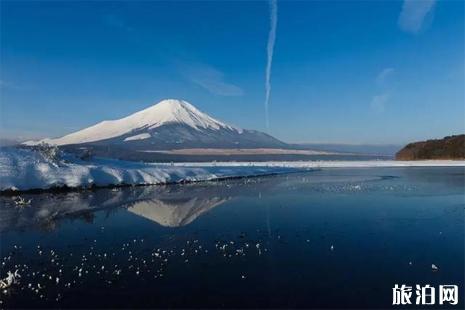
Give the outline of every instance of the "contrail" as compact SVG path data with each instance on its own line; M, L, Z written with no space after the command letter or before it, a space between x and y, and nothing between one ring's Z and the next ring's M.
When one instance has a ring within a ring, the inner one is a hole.
M269 103L271 88L271 80L270 82L271 74L271 70L273 54L274 47L276 35L277 21L277 0L269 0L270 12L270 29L268 37L267 50L267 59L265 79L265 107L266 127L269 131L269 117L268 113Z

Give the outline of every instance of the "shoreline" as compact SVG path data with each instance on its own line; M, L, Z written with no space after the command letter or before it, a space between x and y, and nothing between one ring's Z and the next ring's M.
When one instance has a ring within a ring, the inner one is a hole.
M273 172L261 174L244 175L234 176L227 176L201 180L184 180L168 182L131 184L115 184L99 185L93 184L89 186L76 186L74 187L65 185L59 186L54 186L47 188L34 188L23 190L10 189L0 190L0 197L14 197L23 194L34 195L50 193L51 194L58 194L76 192L94 191L104 189L112 189L136 187L161 186L165 186L202 183L213 182L221 182L229 180L233 180L248 179L264 177L271 177L275 176L310 172L318 169L308 169L296 170L294 171L281 172Z
M197 182L282 174L307 171L317 169L343 168L352 169L368 168L443 167L465 167L465 161L461 160L398 161L392 160L339 160L291 161L275 161L257 162L253 161L231 162L220 161L200 162L156 163L148 163L97 157L86 160L81 159L71 154L61 154L59 158L54 158L40 152L20 149L11 149L7 151L0 152L0 193L17 193L34 190L66 190L70 188L82 188L151 185Z
M161 170L166 167L203 168L242 168L247 167L264 169L269 168L270 172L264 171L256 172L249 174L246 173L238 175L227 175L201 179L181 179L174 181L163 181L152 183L124 183L105 184L99 185L95 183L75 186L70 186L66 184L58 185L53 185L49 187L39 187L24 189L8 189L0 190L0 196L9 197L25 194L63 193L74 192L90 191L102 189L108 189L149 186L163 186L198 183L215 182L252 178L267 177L290 174L305 173L322 169L346 169L395 168L415 168L428 167L433 168L456 167L463 167L465 172L465 161L461 160L432 160L410 161L387 161L376 160L372 161L315 161L293 162L227 162L205 163L164 163L150 164L147 166L158 166ZM279 167L283 170L274 170Z

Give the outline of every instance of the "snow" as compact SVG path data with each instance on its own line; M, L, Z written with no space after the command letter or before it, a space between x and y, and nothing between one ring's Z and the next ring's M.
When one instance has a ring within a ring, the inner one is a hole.
M97 124L79 131L72 133L60 138L52 139L47 138L39 141L28 141L23 144L28 145L35 145L41 142L58 145L78 144L103 140L113 138L139 130L147 129L151 130L166 124L179 123L189 126L197 130L204 129L211 129L215 130L224 129L233 130L242 133L241 129L233 127L214 119L206 114L202 112L186 101L173 99L166 99L150 107L123 118L115 120L103 121Z
M83 161L71 155L64 155L62 160L58 163L49 161L36 151L14 148L0 149L0 190L14 189L18 190L45 189L62 186L75 187L122 185L140 185L172 183L190 181L204 181L224 178L253 176L288 173L308 170L315 168L358 168L381 167L398 167L455 166L465 167L465 161L442 160L420 161L311 161L289 162L228 162L156 164L115 160L114 159L96 158L89 161Z
M0 149L0 190L15 190L46 189L65 186L70 187L78 187L124 185L141 185L175 183L212 180L225 178L254 176L283 173L289 173L299 171L299 169L284 167L267 167L231 166L226 165L220 166L213 165L202 167L174 166L167 164L159 164L123 161L111 159L97 158L85 162L71 155L65 155L60 162L50 162L39 153L31 150L12 148Z
M148 133L143 133L141 134L140 134L128 137L124 139L124 141L128 141L139 140L147 139L151 137L152 136Z
M5 289L18 282L18 278L21 278L20 273L19 275L18 270L17 270L13 273L10 271L7 272L7 277L1 280L0 281L0 289Z

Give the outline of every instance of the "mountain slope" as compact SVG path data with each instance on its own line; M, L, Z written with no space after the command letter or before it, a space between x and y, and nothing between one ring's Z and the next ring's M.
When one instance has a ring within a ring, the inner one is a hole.
M283 147L288 145L260 131L245 130L228 125L217 120L200 111L186 101L170 99L161 102L148 108L121 119L101 122L95 125L59 138L39 141L57 145L75 145L118 146L118 148L124 148L142 150L161 150L194 147L228 148ZM33 145L39 143L30 141L26 145Z

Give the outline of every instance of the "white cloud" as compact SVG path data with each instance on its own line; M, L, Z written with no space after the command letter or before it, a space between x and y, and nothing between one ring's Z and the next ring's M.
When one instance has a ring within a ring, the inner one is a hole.
M239 87L233 84L229 83L224 80L224 74L220 71L208 65L202 64L191 64L187 65L181 65L181 72L188 80L197 85L205 89L211 93L216 95L225 96L240 96L244 94L243 90Z
M386 104L388 103L390 95L389 94L389 83L390 78L395 72L395 68L386 67L377 74L375 81L378 89L381 94L375 95L372 98L370 105L371 110L377 113L383 113L386 108Z
M267 60L265 76L265 110L266 126L269 130L269 105L271 89L271 71L273 55L276 36L277 20L278 20L277 9L277 0L270 0L269 4L270 6L270 27L267 45Z
M384 86L387 82L390 76L391 76L394 74L395 70L394 68L385 68L377 75L376 80L376 82L378 86Z
M435 6L436 0L404 0L401 12L399 16L398 23L399 27L403 30L407 32L413 33L417 33L421 30L424 20L428 13L432 12Z
M385 111L385 106L389 99L389 94L385 93L384 94L376 95L372 98L372 100L370 104L371 109L376 112L379 113L381 113Z

